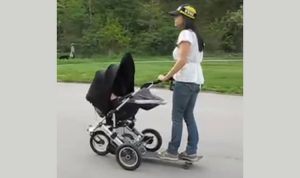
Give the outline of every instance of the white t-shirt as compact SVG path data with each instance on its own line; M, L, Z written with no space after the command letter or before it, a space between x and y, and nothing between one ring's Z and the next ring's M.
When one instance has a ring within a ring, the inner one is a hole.
M191 50L189 53L188 57L187 62L183 67L183 68L176 73L173 77L176 81L187 82L199 84L203 84L204 82L204 78L202 68L200 63L202 62L203 58L203 51L200 52L198 48L198 42L196 34L191 30L182 30L179 35L178 37L177 44L178 45L183 41L187 41L191 43ZM180 57L180 51L178 47L174 47L176 48L173 51L173 56L174 60L178 60Z

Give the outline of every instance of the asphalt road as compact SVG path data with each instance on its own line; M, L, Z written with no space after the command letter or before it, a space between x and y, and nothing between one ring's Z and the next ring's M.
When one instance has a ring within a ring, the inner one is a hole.
M178 163L167 163L159 161L143 161L140 167L134 171L126 171L119 166L114 156L109 154L103 157L95 154L91 149L89 145L89 136L86 130L89 124L95 123L98 118L91 104L85 100L85 96L89 87L87 84L76 84L58 83L57 106L57 141L58 178L108 178L112 177L131 178L154 178L166 178L170 177L175 178L181 178L185 176L189 178L243 178L243 149L242 130L243 132L242 104L243 96L238 96L224 95L208 93L200 93L194 111L200 133L199 154L204 155L203 159L197 163L189 170L185 170L181 168L182 164ZM155 108L149 111L140 110L137 115L136 129L141 130L145 128L153 128L159 131L163 139L162 151L166 147L170 137L171 121L170 115L171 111L171 98L172 94L169 90L153 89L152 92L166 100L167 104ZM180 151L184 150L186 143L187 135L186 128L184 128L182 145L181 143Z

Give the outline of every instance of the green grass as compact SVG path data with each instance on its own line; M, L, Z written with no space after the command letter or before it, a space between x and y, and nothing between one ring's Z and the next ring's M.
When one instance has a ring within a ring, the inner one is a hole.
M206 57L202 65L204 73L205 81L203 89L205 91L210 91L222 93L232 94L236 94L243 95L243 63L239 57ZM104 70L112 63L119 63L120 58L111 59L107 57L98 59L82 59L70 60L66 61L58 60L57 67L57 80L64 82L71 82L90 83L92 80L96 71L99 70ZM155 80L158 75L165 73L170 69L173 64L168 57L138 57L134 57L136 62L135 65L136 71L135 78L135 82L138 86L146 82L150 81ZM162 60L167 62L151 63L144 63L139 61L162 61ZM216 61L208 61L211 60L238 60L236 61ZM159 86L162 87L167 87L167 84Z
M118 63L122 57L123 56L115 56L111 57L105 56L101 56L97 58L82 58L74 60L57 60L57 64L59 65L66 64L76 64L96 62L96 63L99 62ZM223 55L213 56L215 55L205 56L204 59L205 61L216 60L242 60L242 55L238 54L239 55ZM169 56L136 56L135 54L134 59L136 61L172 61L172 58Z

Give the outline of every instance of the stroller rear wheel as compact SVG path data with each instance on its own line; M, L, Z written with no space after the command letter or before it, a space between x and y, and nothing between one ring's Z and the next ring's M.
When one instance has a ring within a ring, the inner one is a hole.
M145 143L145 147L147 151L154 152L160 149L160 148L162 144L162 140L161 136L158 131L148 128L150 129L146 129L142 131L142 133L144 136L143 142Z
M125 143L118 147L116 151L116 157L117 161L121 167L122 167L126 170L134 170L138 168L140 166L141 162L141 155L137 148L133 144L127 143Z
M90 141L90 145L93 151L97 154L103 156L107 154L108 152L108 148L110 141L109 137L102 131L95 131L91 136Z

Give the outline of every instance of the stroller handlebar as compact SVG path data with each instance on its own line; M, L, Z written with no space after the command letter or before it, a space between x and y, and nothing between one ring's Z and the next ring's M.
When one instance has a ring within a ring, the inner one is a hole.
M155 84L158 84L162 82L161 80L156 80L151 83Z
M159 80L155 80L150 82L149 82L142 85L140 88L151 88L152 86L160 83L164 81ZM168 80L172 82L172 81L175 79L171 78Z
M156 80L151 83L156 84L160 84L158 83L164 82L160 80ZM168 80L169 81L173 81L174 80L173 77Z

